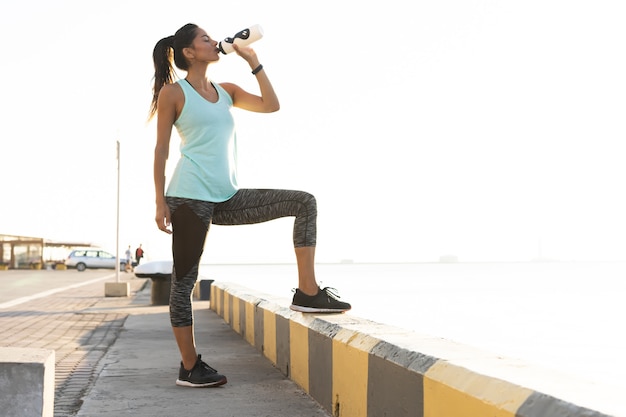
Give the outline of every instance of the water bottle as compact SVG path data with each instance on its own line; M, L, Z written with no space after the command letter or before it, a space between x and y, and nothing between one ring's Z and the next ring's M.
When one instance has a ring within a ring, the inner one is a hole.
M263 36L263 30L260 25L257 24L242 30L237 33L232 37L228 37L223 40L219 42L218 47L219 51L224 54L227 54L234 51L233 44L235 43L239 46L246 46L262 38Z

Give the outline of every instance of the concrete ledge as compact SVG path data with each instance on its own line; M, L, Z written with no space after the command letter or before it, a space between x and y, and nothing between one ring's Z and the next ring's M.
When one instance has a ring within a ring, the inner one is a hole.
M294 381L334 416L348 417L411 416L479 417L490 416L540 417L551 416L590 417L613 416L626 416L626 403L621 392L613 392L522 362L428 335L424 335L358 318L349 314L327 315L303 314L289 310L290 300L278 298L229 283L213 282L210 297L210 307L250 344L254 346L288 377Z
M54 413L55 369L55 354L53 350L22 348L0 347L0 414L4 417L52 417Z

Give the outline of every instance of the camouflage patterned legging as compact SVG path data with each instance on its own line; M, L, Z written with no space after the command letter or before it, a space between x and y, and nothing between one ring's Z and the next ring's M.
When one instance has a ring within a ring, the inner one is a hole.
M225 202L217 203L174 197L167 197L167 203L170 210L173 231L172 238L172 250L174 264L170 297L170 319L173 327L192 326L193 320L191 294L197 279L199 265L210 223L218 225L238 225L259 223L283 217L295 216L293 235L294 247L308 247L316 245L316 222L317 214L316 201L313 195L300 191L285 190L241 189L231 198Z

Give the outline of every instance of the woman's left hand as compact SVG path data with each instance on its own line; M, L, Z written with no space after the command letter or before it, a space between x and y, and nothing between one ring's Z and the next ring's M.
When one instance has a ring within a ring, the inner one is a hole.
M233 48L238 55L248 62L252 70L259 65L259 61L255 51L250 47L241 47L237 44L233 44Z

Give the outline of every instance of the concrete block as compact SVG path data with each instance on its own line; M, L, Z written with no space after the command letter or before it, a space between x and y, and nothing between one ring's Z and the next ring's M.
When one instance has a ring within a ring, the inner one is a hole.
M171 284L171 279L173 267L173 261L152 261L137 266L134 271L135 275L140 278L149 278L152 280L151 301L153 305L168 305L169 301Z
M54 411L55 371L55 354L53 350L27 348L0 347L0 408L3 417L53 417Z
M168 305L169 303L171 284L171 274L166 274L168 275L154 276L152 278L151 299L152 305Z
M130 283L126 282L105 282L105 297L128 297L130 294Z

